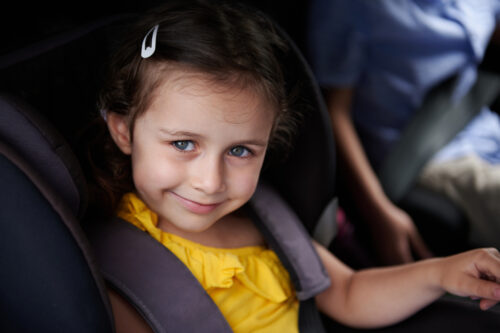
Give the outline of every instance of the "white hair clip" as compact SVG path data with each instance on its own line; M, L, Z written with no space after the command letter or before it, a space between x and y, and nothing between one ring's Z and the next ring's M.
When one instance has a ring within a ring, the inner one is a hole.
M156 47L156 43L157 33L159 26L160 25L156 25L148 31L143 40L142 44L141 53L141 57L144 58L148 58L154 54ZM146 46L146 44L148 37L152 34L151 40L151 44L150 46Z
M103 109L100 109L99 111L102 118L106 121L107 121L107 110Z

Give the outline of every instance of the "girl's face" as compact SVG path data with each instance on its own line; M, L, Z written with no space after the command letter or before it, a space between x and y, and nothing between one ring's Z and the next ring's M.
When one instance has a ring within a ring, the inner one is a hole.
M221 218L239 208L250 199L256 187L263 162L274 118L274 111L271 104L250 89L215 85L194 74L186 77L186 73L176 72L175 77L162 84L154 94L151 105L135 122L132 140L115 139L124 153L131 154L134 181L138 194L153 211L157 213L161 224L172 231L178 229L184 232L198 232L205 231ZM125 121L120 119L122 128L126 128Z

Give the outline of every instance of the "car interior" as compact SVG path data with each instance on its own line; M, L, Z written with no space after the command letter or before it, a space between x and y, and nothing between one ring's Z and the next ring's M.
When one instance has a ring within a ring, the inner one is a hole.
M11 17L2 23L20 29L16 36L5 31L0 56L0 177L2 186L0 216L0 330L7 332L110 332L114 330L113 316L106 290L106 283L85 230L88 192L81 136L86 127L99 112L96 108L96 98L103 76L103 68L124 26L135 13L154 6L158 1L115 2L102 7L79 4L74 7L66 3L62 9L51 5L27 17L23 8L13 9ZM323 96L308 65L305 46L305 15L306 1L249 1L251 4L268 13L277 23L293 49L293 55L283 60L288 68L287 79L291 86L298 84L301 92L296 107L304 110L303 121L292 153L283 160L272 161L262 176L279 193L298 216L310 235L318 234L317 229L327 217L331 230L335 230L336 198L355 230L354 234L326 237L326 243L341 259L355 267L378 264L372 255L371 246L352 198L356 193L345 184L335 153L335 142ZM442 105L453 78L436 87L429 95L419 115L404 134L404 139L386 162L379 175L387 194L415 219L425 239L446 240L430 244L436 253L446 255L475 246L466 242L467 234L466 219L460 209L444 197L415 186L416 175L435 150L460 129L473 113L458 115L454 129L436 140L431 131L442 134L440 124L436 119L443 119L443 112L451 110L456 114L461 107L487 104L497 111L497 97L500 90L500 70L494 60L499 51L491 46L481 67L482 71L477 86L481 94L472 91L462 106ZM304 201L301 195L305 190L312 200ZM310 149L313 142L325 142ZM407 154L415 150L422 154Z

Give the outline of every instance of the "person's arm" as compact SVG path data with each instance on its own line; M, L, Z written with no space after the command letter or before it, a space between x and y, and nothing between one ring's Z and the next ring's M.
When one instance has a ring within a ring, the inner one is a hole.
M370 228L373 240L380 258L386 264L399 264L413 261L412 250L421 258L427 258L431 256L430 252L425 245L411 219L407 214L392 203L385 194L366 156L351 119L351 107L354 89L350 88L330 89L327 95L327 102L340 157L344 161L349 185L356 189L356 204Z
M316 296L317 305L320 311L337 321L349 326L360 328L375 328L394 324L409 317L447 292L460 296L465 296L475 298L481 298L480 305L481 309L485 310L500 301L500 253L494 249L474 250L450 257L423 260L415 263L385 268L378 268L355 272L343 264L322 246L314 243L330 277L332 282L329 289Z

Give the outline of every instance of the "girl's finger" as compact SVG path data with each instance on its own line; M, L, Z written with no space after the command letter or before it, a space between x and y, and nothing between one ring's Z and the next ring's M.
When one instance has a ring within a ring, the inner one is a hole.
M500 282L500 256L497 250L492 248L493 249L482 249L477 252L480 256L476 258L475 262L475 266L479 272L480 276L484 279L492 281Z
M486 299L482 299L479 304L481 309L483 310L487 310L496 305L499 302L496 300Z
M485 300L500 301L500 286L498 283L486 280L478 279L474 277L465 277L460 286L464 289L458 292L470 295L470 297L477 297Z

